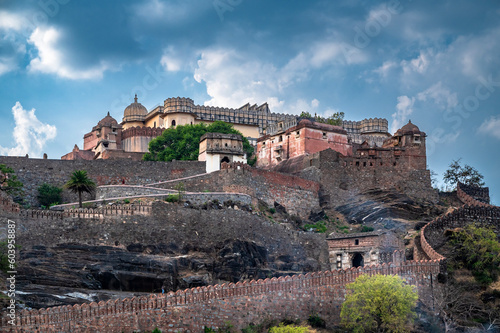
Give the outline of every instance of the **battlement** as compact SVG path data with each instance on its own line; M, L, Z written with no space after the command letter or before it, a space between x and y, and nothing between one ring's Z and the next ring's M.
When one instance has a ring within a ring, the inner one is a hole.
M379 132L384 133L388 133L388 123L387 119L383 118L370 118L368 119L364 119L360 121L343 121L342 127L350 134L365 134Z
M190 98L180 97L176 97L178 98L169 98L164 101L164 110L163 108L164 113L168 113L183 112L193 113L193 110L195 106L194 101Z
M164 129L160 128L145 127L141 127L135 126L137 127L131 127L126 129L122 131L122 140L128 139L129 138L141 136L142 137L148 137L155 138L161 135Z
M156 327L168 327L174 330L182 330L201 331L204 326L213 327L221 327L228 318L239 328L264 315L274 318L279 318L284 315L281 304L290 309L293 316L305 319L312 311L316 311L330 322L339 318L339 308L345 296L345 286L363 274L373 275L377 274L392 275L396 274L406 278L408 283L417 287L421 296L428 292L426 286L428 277L440 273L439 261L413 261L385 264L341 270L336 270L296 275L262 280L250 281L194 288L160 295L152 295L127 299L70 306L66 306L35 310L22 310L16 320L16 326L9 331L50 331L83 332L96 328L109 332L126 332L152 330ZM1 327L8 329L7 318L3 316ZM259 302L258 307L253 304Z
M490 199L489 194L489 187L480 187L467 185L462 183L458 182L457 187L457 195L462 202L469 205L489 206Z

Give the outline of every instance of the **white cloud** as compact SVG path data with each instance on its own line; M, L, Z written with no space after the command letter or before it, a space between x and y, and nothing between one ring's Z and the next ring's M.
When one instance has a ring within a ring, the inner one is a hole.
M21 156L27 154L33 157L40 157L42 151L45 146L46 142L55 138L57 134L57 130L55 126L43 123L35 116L35 109L29 110L31 111L24 110L20 102L16 102L15 106L11 109L14 117L15 125L13 132L13 138L15 142L15 146L11 148L8 148L0 146L0 154L12 156Z
M420 52L420 55L416 58L409 61L405 60L401 61L401 67L403 68L403 72L406 74L413 72L419 73L422 74L426 71L429 65L430 59L429 60L430 55Z
M62 37L62 32L52 27L46 28L37 27L33 32L29 39L29 43L33 44L38 50L38 57L31 60L29 67L29 72L39 72L49 74L54 74L63 78L72 79L95 79L102 78L103 72L111 68L111 66L102 61L98 66L84 69L78 69L71 66L67 55L65 55L59 43Z
M173 47L168 47L170 48L165 49L163 53L162 57L160 61L161 64L167 71L172 72L176 72L182 69L183 63L183 61L179 55Z
M453 93L447 88L443 86L442 82L438 82L426 90L417 94L417 100L426 102L429 98L438 106L444 110L453 108L458 105L458 100L457 93Z
M389 75L390 71L396 67L397 67L397 64L395 62L391 61L385 61L381 66L376 69L371 72L373 72L379 75L380 77L385 78Z
M400 128L408 121L409 117L414 111L413 106L414 108L415 98L413 97L409 98L408 96L399 96L397 100L398 100L396 107L396 112L392 116L393 119L391 127L391 132L394 133Z
M491 116L482 123L478 130L478 132L482 134L486 134L494 137L500 140L500 116Z
M25 21L22 16L12 13L5 11L0 11L0 29L5 30L10 30L19 31L23 29L25 25Z

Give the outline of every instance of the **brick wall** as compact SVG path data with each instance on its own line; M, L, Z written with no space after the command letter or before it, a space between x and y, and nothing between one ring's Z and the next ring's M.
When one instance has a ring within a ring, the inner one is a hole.
M216 285L185 290L167 294L104 302L36 310L23 310L17 318L15 328L9 327L6 316L2 318L3 332L87 332L92 331L119 332L150 331L157 327L166 332L201 332L204 326L216 328L221 327L228 321L239 330L251 323L260 323L264 318L277 319L289 318L298 319L307 319L309 315L315 313L327 320L328 325L338 324L340 311L345 294L345 286L362 274L396 274L401 276L417 288L422 301L432 306L433 284L440 269L439 261L428 261L424 262L407 262L399 264L385 264L354 269L312 273L232 284Z
M72 161L64 160L36 159L21 157L14 157L0 156L0 163L13 168L19 180L23 182L27 202L33 206L38 205L37 198L37 189L41 184L46 183L60 187L69 180L70 174L76 170L86 170L90 178L94 180L98 185L129 184L140 185L204 173L206 165L202 162L193 161L154 162L123 160L114 161L110 160L76 160ZM65 190L63 194L63 202L74 202L78 201L77 195ZM94 197L84 193L84 200L90 200Z

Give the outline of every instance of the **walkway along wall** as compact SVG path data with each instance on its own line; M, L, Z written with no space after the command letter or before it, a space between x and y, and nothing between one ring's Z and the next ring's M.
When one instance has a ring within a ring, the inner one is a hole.
M345 285L354 281L360 274L396 274L401 276L418 289L420 299L432 307L433 303L433 288L441 267L438 260L429 261L392 263L346 270L330 271L230 284L219 285L190 289L167 294L104 302L27 311L21 311L14 326L9 325L6 317L2 318L2 331L11 332L121 332L150 331L157 327L164 332L202 332L204 327L220 327L229 321L239 329L252 323L258 324L265 318L275 319L292 318L306 319L309 315L316 313L332 325L339 322L340 309L345 296Z

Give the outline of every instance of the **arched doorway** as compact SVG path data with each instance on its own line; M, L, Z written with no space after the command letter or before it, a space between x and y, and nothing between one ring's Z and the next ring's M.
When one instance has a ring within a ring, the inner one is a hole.
M230 163L230 161L229 157L225 156L221 161L220 164L222 167L222 163L227 162L225 163Z
M363 255L359 253L355 253L352 259L352 267L362 267L364 266L364 262Z

